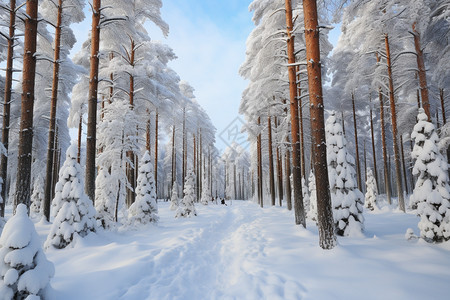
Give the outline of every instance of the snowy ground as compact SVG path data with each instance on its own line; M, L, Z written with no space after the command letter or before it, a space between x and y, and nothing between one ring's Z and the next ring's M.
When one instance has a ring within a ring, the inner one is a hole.
M439 245L431 245L419 240L406 241L405 236L406 228L413 228L418 235L416 215L385 209L376 213L365 212L365 236L360 238L339 238L339 246L328 252L318 247L318 232L314 223L308 221L306 230L294 224L292 213L281 207L269 207L262 209L252 202L234 201L226 206L219 205L197 206L198 217L187 219L174 219L174 212L169 210L167 202L159 203L160 223L156 226L150 225L138 231L116 232L100 232L88 236L73 248L47 251L47 258L55 264L56 274L52 281L53 290L51 299L190 299L347 299L447 299L450 294L450 242ZM37 229L43 241L49 229L49 224L37 223Z

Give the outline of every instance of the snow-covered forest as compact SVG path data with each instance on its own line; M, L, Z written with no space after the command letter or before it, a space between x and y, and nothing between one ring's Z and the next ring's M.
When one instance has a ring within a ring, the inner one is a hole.
M196 98L196 89L170 65L179 58L169 45L150 36L149 25L168 37L170 26L162 16L163 0L0 0L0 90L2 129L0 153L0 299L390 299L438 299L450 296L450 187L449 182L450 128L446 121L450 99L450 0L248 0L254 26L247 39L244 61L235 70L248 82L241 99L232 100L243 121L246 141L233 140L223 152L217 149L215 117L209 115ZM74 28L89 19L90 31L79 37ZM337 44L330 43L329 31L338 25L341 30ZM72 51L77 41L83 44L77 52Z

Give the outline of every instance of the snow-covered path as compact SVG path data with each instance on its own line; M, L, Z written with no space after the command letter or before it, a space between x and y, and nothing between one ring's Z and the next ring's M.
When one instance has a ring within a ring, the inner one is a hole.
M366 224L365 238L340 238L338 247L331 251L323 251L318 246L318 237L316 225L308 221L306 230L294 224L292 212L280 207L260 208L252 202L233 201L231 205L197 205L198 216L190 219L174 219L174 212L169 210L168 203L159 203L160 223L156 226L150 225L138 231L110 232L100 232L89 236L70 249L46 251L48 259L55 263L56 274L52 282L53 290L51 299L271 299L423 299L446 298L450 293L450 243L430 245L422 241L407 241L404 237L407 228L412 227L417 234L417 216L387 210L377 213L365 213ZM43 239L49 226L40 223L36 225Z

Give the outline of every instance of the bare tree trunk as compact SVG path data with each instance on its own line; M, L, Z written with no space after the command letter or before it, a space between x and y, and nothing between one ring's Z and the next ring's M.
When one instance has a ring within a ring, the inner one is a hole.
M54 198L56 184L59 178L58 173L59 169L58 164L59 160L58 159L59 155L58 154L59 147L59 143L58 126L56 129L56 133L54 137L54 142L55 150L53 153L53 159L54 163L51 170L50 169L51 174L50 179L50 199Z
M412 26L414 40L418 69L419 82L420 86L420 92L422 101L422 105L426 114L428 117L428 121L431 122L431 116L429 99L426 75L426 71L425 67L423 51L421 47L420 40L420 35L418 31L417 33L416 26L416 22Z
M396 174L396 182L398 197L399 208L405 212L405 204L403 195L402 180L400 158L398 143L398 139L397 118L395 104L394 90L392 74L392 69L389 44L388 35L385 35L386 52L387 60L388 71L389 83L389 93L391 113L391 119L393 131L394 160L395 164Z
M236 176L236 164L234 164L233 177L234 183L233 181L234 189L234 199L237 199L238 198L237 195Z
M292 34L293 29L292 10L291 0L285 0L286 23L287 31L287 44L288 64L289 62L288 70L289 80L290 102L291 124L292 150L292 157L294 200L295 223L306 228L306 221L303 200L301 181L300 145L299 126L299 114L298 109L297 88L295 66L294 36Z
M129 160L127 171L128 181L130 185L127 190L127 201L129 207L135 202L136 192L135 194L136 182L136 172L138 168L136 162L136 156L133 150L127 151L127 156ZM134 76L130 74L129 77L129 100L130 110L133 111L134 109ZM135 44L134 40L130 38L131 45L129 54L128 55L129 63L132 68L134 68L135 60Z
M352 101L353 115L354 127L355 143L356 159L357 177L357 181L358 189L362 192L361 175L360 161L359 154L359 147L357 129L356 117L355 100L354 93L352 93Z
M306 181L305 155L304 148L305 150L304 141L304 136L303 117L302 106L301 91L300 76L299 72L300 70L300 66L296 66L297 80L297 88L298 108L299 116L300 138L300 148L301 174L301 178L304 178Z
M78 127L78 133L77 150L77 162L80 163L81 157L81 148L82 130L82 115L80 110L80 115Z
M258 200L261 207L263 207L264 206L263 201L263 190L262 183L263 185L262 174L262 163L261 144L261 131L258 135L257 140L257 146L258 166L258 192ZM260 117L258 117L258 125L260 129Z
M276 150L277 159L277 175L278 191L278 195L280 208L282 206L283 194L283 182L282 167L282 163L280 153L280 148L278 144ZM278 121L276 117L275 119L275 127L277 133L278 131Z
M345 129L345 124L344 111L341 111L342 123L343 132L344 136L346 134Z
M48 138L47 161L46 168L45 191L43 207L44 216L48 222L50 219L51 193L52 170L54 162L53 157L54 157L55 145L54 143L55 139L56 115L58 92L60 57L61 35L62 9L62 0L58 0L58 7L57 22L55 31L53 71L51 103Z
M387 201L388 201L388 204L392 204L390 188L389 170L388 165L387 150L386 139L385 126L384 109L384 105L383 96L381 91L381 87L379 87L378 92L379 99L380 105L380 114L381 128L382 146L383 154L384 176L384 183ZM377 55L377 60L378 64L380 62L380 58L378 54Z
M172 155L171 160L172 158L172 162L171 169L172 167L171 178L171 190L173 190L173 186L175 182L176 179L175 174L176 170L175 169L175 163L176 159L175 154L175 126L173 126L172 141ZM183 195L184 197L184 193L183 191Z
M443 122L444 126L446 123L446 117L444 101L444 89L442 88L439 89L440 94L440 98L442 114Z
M401 152L402 162L403 170L403 174L405 186L405 190L408 195L407 173L406 170L406 166L404 152L403 139L403 135L400 135L400 140Z
M203 172L202 167L203 159L203 155L202 138L202 134L201 129L200 127L199 136L199 148L198 146L199 154L199 161L198 159L199 165L199 183L198 181L199 187L199 195L197 199L197 203L198 202L201 196L203 186L202 185Z
M366 141L364 138L364 144L363 142L364 148L364 171L365 175L364 178L365 178L364 182L367 182L367 161L366 157L367 159L366 152ZM363 191L362 189L359 191Z
M271 205L275 207L275 192L274 171L273 157L272 138L272 132L271 117L269 114L268 119L268 143L269 161L270 185L271 201Z
M151 154L151 132L150 134L151 128L151 123L150 112L147 110L148 117L146 127L146 149L149 153L150 156Z
M324 119L324 110L322 92L321 69L318 20L317 13L317 5L316 0L304 0L303 4L305 31L306 55L309 89L310 107L311 125L314 149L314 167L316 178L319 239L320 246L324 249L333 249L336 245L336 241L329 187L326 152L326 145Z
M99 27L101 11L100 13L101 4L101 0L93 0L92 7L93 12L92 17L91 43L90 72L88 107L88 120L87 129L86 152L86 164L85 189L86 193L94 204L95 199L95 189L96 167L96 136L97 114L97 100L98 80L99 58L100 26Z
M154 177L155 183L155 188L157 192L158 190L158 125L159 127L158 121L159 115L158 110L156 110L155 123L155 152L154 163L155 167L154 172L155 179Z
M36 58L35 56L36 52L38 16L38 0L27 0L26 9L24 47L22 82L21 116L20 121L18 164L16 187L16 194L14 207L21 203L25 204L29 208L30 204L31 178L32 151L33 133L33 117L35 82Z
M6 150L6 154L1 156L1 172L0 176L3 181L1 187L1 196L2 200L0 204L0 218L4 218L5 214L5 207L7 195L7 173L9 140L10 118L10 107L12 91L13 67L14 52L15 30L16 6L16 0L10 0L9 11L10 17L8 42L8 46L6 64L5 91L4 92L3 118L2 139L2 143Z
M290 166L291 166L290 156L291 156L287 146L286 151L285 156L286 154L285 161L285 191L286 196L287 208L288 210L292 210L292 206L291 193L292 193L291 188L291 182L290 178L291 174L291 170ZM286 137L286 143L288 146L290 142L288 137Z
M183 159L182 168L182 189L184 192L185 179L186 175L185 164L185 150L186 152L185 146L186 140L185 142L186 134L186 116L185 107L183 107L183 115L182 134L183 138L182 143L182 161Z
M377 161L376 157L375 144L374 127L373 120L373 114L372 107L370 107L370 118L371 134L372 146L373 160L374 172L375 180L377 184L377 193L379 194L378 172L377 169Z

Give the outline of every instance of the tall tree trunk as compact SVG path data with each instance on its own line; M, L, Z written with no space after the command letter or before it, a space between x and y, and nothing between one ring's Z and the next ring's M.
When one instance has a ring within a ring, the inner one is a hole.
M186 151L185 147L186 139L185 141L186 135L186 111L185 107L183 107L183 111L182 138L182 161L183 159L182 168L182 189L184 192L185 179L186 175L185 164L185 151Z
M362 192L361 175L360 161L359 154L359 147L357 129L356 114L354 93L352 93L352 103L353 115L354 127L355 143L356 159L357 177L357 181L358 189Z
M158 191L158 125L159 127L158 120L159 116L158 109L156 109L155 124L155 153L154 162L155 168L154 170L155 190Z
M374 172L375 180L377 184L377 192L379 195L378 171L377 170L377 161L376 157L375 144L374 127L373 120L373 115L372 106L370 106L370 121L371 133L372 147Z
M275 206L275 192L274 171L273 157L272 138L272 132L271 117L269 114L268 119L268 142L269 162L269 168L270 178L269 176L270 183L271 203L272 206Z
M30 204L31 178L32 151L33 135L33 116L35 83L36 65L36 52L38 16L38 0L27 0L26 8L24 48L22 80L21 115L20 122L18 164L16 187L15 207L22 202L29 208Z
M439 89L440 94L440 98L442 114L443 122L444 126L446 123L446 115L445 111L444 96L444 89L442 88Z
M378 93L380 105L380 113L382 145L383 158L384 174L384 183L387 201L388 201L388 204L392 204L390 188L390 179L389 173L390 169L388 167L387 149L386 140L385 124L384 111L384 102L381 87L378 88ZM377 63L380 63L380 57L377 53Z
M401 153L402 162L403 170L403 174L405 186L405 190L408 195L407 173L406 170L406 166L404 153L403 136L404 135L400 135L400 139Z
M127 173L129 186L127 190L127 202L129 207L135 202L136 192L135 194L136 182L136 170L137 172L136 156L134 150L127 151L127 155L129 162L127 165ZM134 76L130 74L129 77L129 100L130 110L134 112ZM134 40L130 38L131 45L130 50L128 57L130 66L134 69L135 59L135 44Z
M287 208L289 211L292 210L292 204L291 193L292 195L291 186L291 182L290 178L291 174L291 163L290 159L291 155L287 146L286 148L285 157L285 189ZM290 142L288 137L286 137L286 145L290 145L289 144Z
M364 150L364 172L365 174L364 178L365 178L364 182L367 182L367 164L366 147L366 141L364 138L364 144L363 142ZM359 191L363 191L362 189Z
M58 180L58 173L59 169L58 165L59 159L58 161L59 154L58 156L59 145L59 141L58 128L57 126L56 131L56 132L54 136L54 142L55 150L53 153L53 159L54 163L51 170L50 169L51 174L50 179L50 199L54 198L55 191L55 187Z
M278 144L277 142L276 154L277 156L277 175L278 191L278 195L280 208L282 206L283 194L283 183L282 166L282 162L280 154L280 148ZM278 132L278 120L275 116L275 127L277 134Z
M321 69L318 20L317 13L317 5L316 0L304 0L303 3L307 67L309 87L311 125L314 149L314 167L316 178L319 239L320 246L324 249L333 249L336 245L336 241L329 187L327 164L326 151L326 145L324 119L324 110L322 92Z
M48 138L47 161L46 168L45 191L43 207L44 216L48 222L50 219L51 193L52 170L54 162L53 157L54 157L55 145L54 143L55 139L56 115L58 92L60 57L61 35L62 9L62 0L58 0L58 7L57 22L55 31L54 52L53 71L51 103Z
M147 110L148 117L146 127L146 149L149 153L150 156L151 154L151 123L150 112Z
M173 186L175 182L176 179L175 174L176 170L175 169L175 163L176 159L175 154L175 126L173 126L172 139L172 158L171 156L172 161L171 168L172 168L171 177L171 190L173 190ZM183 191L183 195L184 197L184 193Z
M0 177L2 178L1 195L2 200L0 204L0 218L4 218L5 214L5 207L7 195L7 174L8 156L9 140L10 118L10 107L12 91L13 67L14 52L15 30L16 6L16 0L10 0L9 10L10 16L8 46L6 64L6 71L4 95L3 116L2 139L2 143L6 151L5 155L1 155L1 172Z
M389 94L391 113L391 118L393 133L394 158L396 173L396 182L398 197L398 203L401 210L405 212L405 205L403 193L401 169L400 156L398 144L398 138L397 119L395 103L394 90L392 74L392 67L390 55L390 50L388 36L386 33L385 38L386 51L388 71L389 85Z
M293 27L291 0L285 0L286 23L287 37L287 44L288 64L289 62L288 71L289 80L290 102L291 124L292 152L292 157L294 200L294 206L295 222L297 225L301 225L306 229L306 221L303 200L301 181L300 145L299 124L299 119L296 76L295 67L294 35L292 35Z
M198 146L199 154L199 161L198 159L199 165L199 195L197 199L197 203L198 202L201 196L203 186L201 185L203 184L201 179L203 178L203 172L202 167L203 159L203 155L202 136L202 131L200 127L199 134L199 148Z
M237 184L236 177L236 164L234 164L233 177L234 183L233 181L234 187L234 199L235 199L239 198L237 196L237 189L236 182Z
M82 114L80 110L80 114L78 128L78 133L77 150L77 162L80 163L81 159L81 148L82 130Z
M345 124L344 111L341 111L342 123L343 132L344 136L346 134L345 129Z
M304 133L303 120L303 116L302 101L301 94L300 73L299 75L300 70L300 66L296 66L297 80L297 87L298 109L299 114L300 146L300 150L301 172L301 178L304 178L306 181L306 167L305 156Z
M92 5L92 20L91 41L90 74L88 104L88 120L87 129L86 152L86 164L85 189L86 193L93 203L95 200L95 189L96 167L96 136L97 114L97 100L98 80L99 58L100 26L99 27L101 11L100 13L101 4L101 0L93 0Z
M263 190L262 183L263 185L262 174L262 163L261 144L261 131L258 135L257 140L257 149L258 169L258 196L258 200L261 207L263 207L264 206L263 201ZM261 128L260 116L259 118L258 116L258 127Z
M412 26L414 40L418 69L419 83L420 87L420 91L422 102L422 106L425 112L428 117L428 121L431 122L431 116L429 99L426 75L426 71L425 67L423 51L421 47L420 40L420 35L418 31L417 33L416 26L416 22Z

